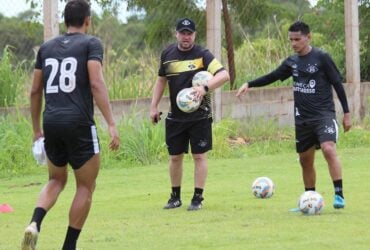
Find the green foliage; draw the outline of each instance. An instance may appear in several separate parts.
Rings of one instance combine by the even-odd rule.
[[[289,152],[295,152],[294,129],[290,127],[279,127],[276,122],[262,119],[250,120],[252,119],[239,120],[225,119],[213,124],[213,149],[209,155],[210,159],[250,157],[278,154]],[[142,118],[142,112],[138,111],[128,116],[123,118],[118,125],[121,141],[121,148],[116,152],[108,151],[109,137],[105,124],[97,123],[102,154],[102,168],[144,166],[167,161],[168,155],[165,140],[165,134],[164,121],[161,121],[155,126],[149,122],[147,118]],[[20,114],[1,117],[0,122],[0,163],[0,176],[24,175],[36,171],[37,165],[31,154],[32,127],[29,119]],[[369,119],[367,118],[364,123],[358,124],[348,133],[340,132],[338,144],[338,148],[345,148],[370,147]]]
[[[242,84],[246,81],[254,79],[260,76],[268,73],[273,70],[289,55],[290,51],[289,44],[284,40],[277,38],[273,38],[269,37],[267,38],[262,38],[254,40],[253,41],[247,38],[245,40],[241,46],[240,46],[235,54],[235,62],[237,74],[236,81],[237,86]],[[291,83],[287,79],[284,83],[278,82],[271,86],[282,85],[287,85]]]
[[[233,120],[229,119],[225,119],[213,124],[213,148],[210,152],[210,158],[231,158],[240,157],[242,154],[240,150],[240,145],[236,143],[232,143],[232,139],[231,141],[230,138],[236,138],[237,136],[239,123]]]
[[[32,156],[31,150],[32,142],[32,129],[30,121],[27,118],[20,114],[15,116],[11,115],[3,117],[0,117],[0,148],[1,146],[0,155],[0,176],[3,177],[30,173],[37,166]]]
[[[158,48],[162,47],[170,41],[172,42],[174,34],[176,21],[180,18],[184,17],[188,17],[194,20],[197,26],[198,42],[202,42],[205,41],[205,13],[204,9],[198,7],[201,1],[187,1],[183,0],[179,1],[146,0],[127,0],[129,10],[138,12],[139,13],[145,13],[143,20],[146,26],[145,41],[149,44],[151,48]]]
[[[27,11],[22,13],[17,17],[8,18],[6,17],[0,18],[0,50],[3,51],[5,47],[11,48],[17,59],[21,61],[26,59],[29,60],[33,60],[35,56],[35,51],[36,47],[42,43],[43,39],[43,29],[42,25],[38,23],[30,20],[35,13],[31,11]]]
[[[122,158],[134,164],[148,165],[156,162],[161,161],[167,158],[166,146],[164,142],[164,130],[163,126],[154,126],[148,121],[137,122],[138,120],[128,118],[123,121],[121,132],[122,136]]]
[[[104,72],[109,93],[110,99],[123,99],[145,97],[151,96],[153,86],[156,80],[157,76],[158,61],[157,56],[148,50],[143,50],[141,54],[137,57],[131,53],[131,50],[125,49],[119,55],[113,50],[109,51],[107,57],[110,62],[105,64],[104,68]],[[126,60],[126,58],[130,58],[130,60]]]
[[[359,10],[360,38],[361,42],[360,43],[360,55],[361,75],[361,79],[362,79],[366,81],[370,81],[370,33],[368,29],[369,26],[370,28],[370,1],[368,0],[363,0],[359,1],[362,4],[359,6]]]
[[[2,56],[0,62],[0,107],[11,106],[15,104],[18,97],[24,95],[24,87],[27,74],[24,68],[25,64],[23,63],[19,63],[14,67],[12,63],[14,60],[14,55],[11,51],[7,45],[3,51]]]

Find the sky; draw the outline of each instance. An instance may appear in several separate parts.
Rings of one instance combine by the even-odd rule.
[[[16,16],[20,13],[30,9],[30,3],[26,3],[26,0],[0,0],[0,13],[8,17]],[[101,14],[102,11],[100,7],[96,2],[92,2],[91,8],[94,11],[98,14]],[[58,1],[59,16],[61,16],[61,13],[64,8],[65,4]],[[126,13],[126,6],[122,4],[122,9],[121,13]],[[125,21],[127,17],[123,15],[120,17],[121,21]],[[44,1],[40,0],[36,0],[41,3]],[[42,10],[40,4],[40,11]]]
[[[19,13],[27,10],[31,8],[29,2],[27,5],[26,0],[0,0],[0,13],[8,17],[15,16],[17,16]],[[95,2],[92,3],[92,8],[95,12],[99,14],[101,13],[101,9]],[[65,4],[63,3],[58,2],[58,6],[61,11],[63,9]],[[312,5],[316,4],[318,0],[308,0]],[[122,9],[121,13],[126,13],[126,7],[122,5]],[[121,18],[120,16],[121,21],[125,21],[126,20],[126,16],[122,16]],[[42,3],[42,0],[39,0],[40,3]]]

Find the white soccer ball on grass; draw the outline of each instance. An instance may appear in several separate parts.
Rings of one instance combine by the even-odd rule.
[[[303,214],[308,215],[316,215],[321,214],[322,211],[324,207],[324,200],[323,198],[318,192],[314,191],[306,191],[301,195],[299,200],[298,207]]]
[[[271,179],[267,177],[259,177],[253,182],[252,187],[252,192],[256,198],[269,198],[274,194],[275,190],[275,185]]]

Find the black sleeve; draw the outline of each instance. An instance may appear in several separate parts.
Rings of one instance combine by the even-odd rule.
[[[103,47],[101,42],[98,38],[94,37],[91,37],[88,44],[88,60],[96,60],[102,63],[103,59],[103,54],[104,52]]]
[[[323,59],[325,71],[325,73],[328,78],[330,82],[333,86],[337,94],[339,100],[342,106],[343,110],[344,113],[348,113],[349,109],[346,95],[342,82],[342,78],[335,64],[331,58],[327,53],[323,53]]]
[[[291,76],[291,70],[287,62],[287,60],[285,60],[277,69],[265,75],[254,80],[248,82],[248,86],[251,87],[259,87],[267,85],[279,80],[283,81],[284,80]]]
[[[165,69],[164,64],[163,66],[164,58],[165,58],[164,51],[162,51],[160,58],[160,63],[158,72],[158,76],[164,77],[166,76]]]
[[[37,55],[35,65],[35,69],[42,69],[42,61],[41,54],[42,46],[41,46],[37,53]]]
[[[336,92],[339,100],[342,106],[344,114],[349,112],[349,110],[348,104],[345,91],[342,83],[338,83],[340,84],[335,84],[333,85]]]

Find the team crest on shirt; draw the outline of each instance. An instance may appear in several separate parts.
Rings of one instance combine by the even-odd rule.
[[[309,81],[309,84],[310,88],[314,88],[316,84],[316,81],[312,79],[312,80]]]
[[[324,131],[325,133],[330,134],[335,134],[335,130],[334,126],[324,126],[326,127]]]
[[[308,68],[305,70],[310,73],[314,73],[318,71],[318,67],[317,69],[316,65],[308,65]]]
[[[197,67],[196,66],[193,62],[189,62],[188,68],[191,70],[193,70]]]

